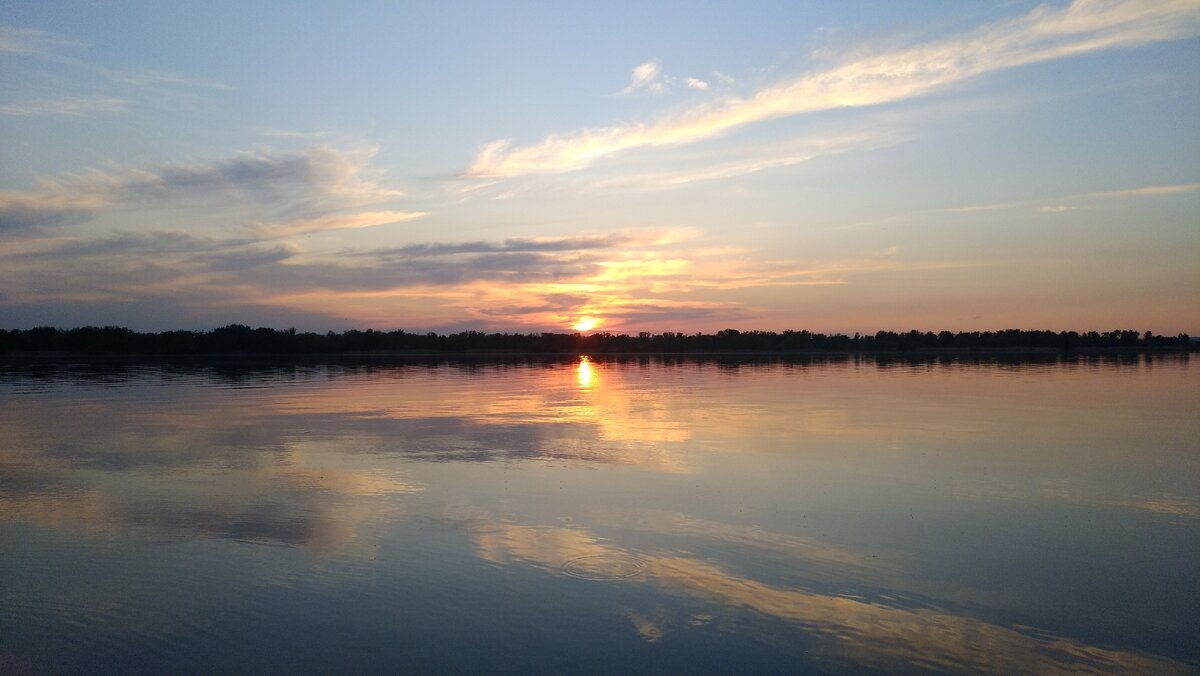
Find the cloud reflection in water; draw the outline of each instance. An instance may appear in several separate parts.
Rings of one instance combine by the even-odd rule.
[[[768,584],[731,573],[715,564],[679,555],[642,554],[640,575],[621,584],[649,583],[673,593],[699,597],[713,603],[712,614],[745,610],[792,623],[803,633],[827,637],[827,650],[843,653],[842,657],[866,667],[887,670],[904,663],[927,670],[1000,674],[1031,673],[1190,673],[1187,664],[1143,653],[1102,648],[1038,632],[1002,626],[968,616],[927,608],[906,608]],[[477,552],[484,559],[500,564],[527,563],[560,573],[565,563],[585,557],[614,559],[633,556],[614,545],[603,543],[585,529],[500,524],[479,524],[472,530]],[[647,640],[656,641],[663,637],[663,622],[652,622],[631,611],[635,627]]]
[[[401,531],[436,542],[448,532],[466,541],[471,551],[440,550],[450,567],[443,584],[468,566],[454,555],[508,569],[532,567],[557,576],[569,561],[638,561],[636,575],[621,584],[689,600],[676,606],[632,603],[622,617],[641,640],[661,646],[687,630],[756,631],[754,622],[775,622],[861,666],[986,671],[1176,671],[1182,664],[1147,654],[1162,644],[1091,641],[1088,634],[1057,626],[1029,629],[998,619],[1024,603],[1035,620],[1093,590],[1086,576],[1049,590],[1044,579],[1012,577],[1027,589],[990,582],[973,568],[1028,563],[1035,572],[1058,576],[1085,558],[1093,575],[1145,561],[1184,583],[1195,577],[1155,559],[1086,548],[1136,526],[1164,545],[1186,548],[1197,499],[1185,480],[1195,461],[1181,441],[1199,430],[1187,416],[1186,366],[1166,385],[1148,369],[992,368],[926,365],[880,368],[870,362],[669,363],[586,359],[541,363],[297,367],[259,372],[151,369],[93,378],[71,372],[43,377],[0,375],[4,399],[0,417],[0,520],[112,539],[155,537],[241,546],[286,545],[327,560],[349,553],[374,552]],[[1058,558],[1012,546],[998,564],[969,549],[979,533],[1000,523],[1009,538],[1045,534],[1044,523],[1096,508],[1119,509],[1124,516],[1074,529],[1080,538]],[[1092,604],[1122,607],[1128,626],[1159,627],[1156,606],[1180,602],[1148,576],[1110,589]],[[924,510],[925,525],[898,528],[897,509]]]

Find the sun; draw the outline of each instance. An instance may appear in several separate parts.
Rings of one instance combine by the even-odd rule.
[[[599,324],[599,320],[588,316],[583,316],[571,327],[574,329],[581,332],[585,332],[593,329]]]

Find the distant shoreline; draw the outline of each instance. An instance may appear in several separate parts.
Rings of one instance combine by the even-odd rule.
[[[585,352],[481,351],[449,352],[415,351],[371,351],[324,353],[233,352],[193,353],[131,353],[109,352],[21,351],[0,353],[0,363],[85,364],[191,363],[204,364],[283,364],[431,362],[547,361],[574,362],[583,357],[598,361],[660,360],[664,359],[736,361],[770,360],[775,361],[861,357],[880,361],[933,360],[944,358],[1017,358],[1076,358],[1190,354],[1198,349],[1194,347],[1151,347],[1067,349],[1053,348],[962,348],[897,350],[723,351],[634,352]]]
[[[1014,329],[966,332],[879,331],[873,334],[824,334],[803,330],[769,331],[725,329],[712,334],[675,332],[626,334],[595,333],[488,333],[470,330],[452,334],[420,333],[402,331],[352,330],[320,334],[234,324],[207,331],[169,331],[143,334],[123,327],[38,328],[23,330],[0,330],[0,359],[29,361],[230,360],[317,360],[573,358],[584,354],[598,358],[627,357],[791,358],[843,355],[906,356],[977,356],[1188,352],[1200,349],[1200,344],[1185,334],[1170,337],[1132,330],[1074,332]]]

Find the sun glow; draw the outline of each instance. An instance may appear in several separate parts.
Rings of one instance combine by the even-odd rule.
[[[578,331],[583,332],[591,330],[599,324],[599,320],[588,316],[583,316],[571,327]]]

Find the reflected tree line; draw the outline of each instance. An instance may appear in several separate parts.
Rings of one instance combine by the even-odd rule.
[[[1003,350],[1189,350],[1198,347],[1186,334],[1167,336],[1129,330],[1094,332],[1019,330],[960,332],[880,331],[873,334],[828,334],[805,331],[741,331],[729,328],[712,334],[667,332],[657,334],[571,333],[488,333],[475,330],[449,334],[365,330],[319,333],[230,325],[207,331],[138,332],[122,327],[41,328],[0,330],[0,352],[60,352],[100,354],[198,355],[207,354],[331,354],[364,353],[461,354],[514,353],[561,354],[718,353],[895,352]]]
[[[144,379],[167,381],[200,379],[240,387],[257,387],[342,377],[396,376],[402,373],[448,369],[461,373],[492,374],[510,369],[544,368],[550,365],[578,365],[578,354],[474,353],[411,354],[382,352],[329,355],[213,354],[148,356],[143,354],[82,360],[57,358],[53,352],[46,359],[0,359],[0,384],[36,388],[52,382],[86,382],[113,386]],[[949,369],[980,367],[1027,370],[1032,367],[1079,368],[1138,368],[1189,360],[1190,352],[1173,349],[1147,350],[1099,350],[1088,351],[1030,350],[967,351],[735,353],[650,353],[598,354],[590,358],[593,364],[631,365],[643,368],[692,366],[734,372],[744,369],[834,366],[872,367],[880,370]]]

